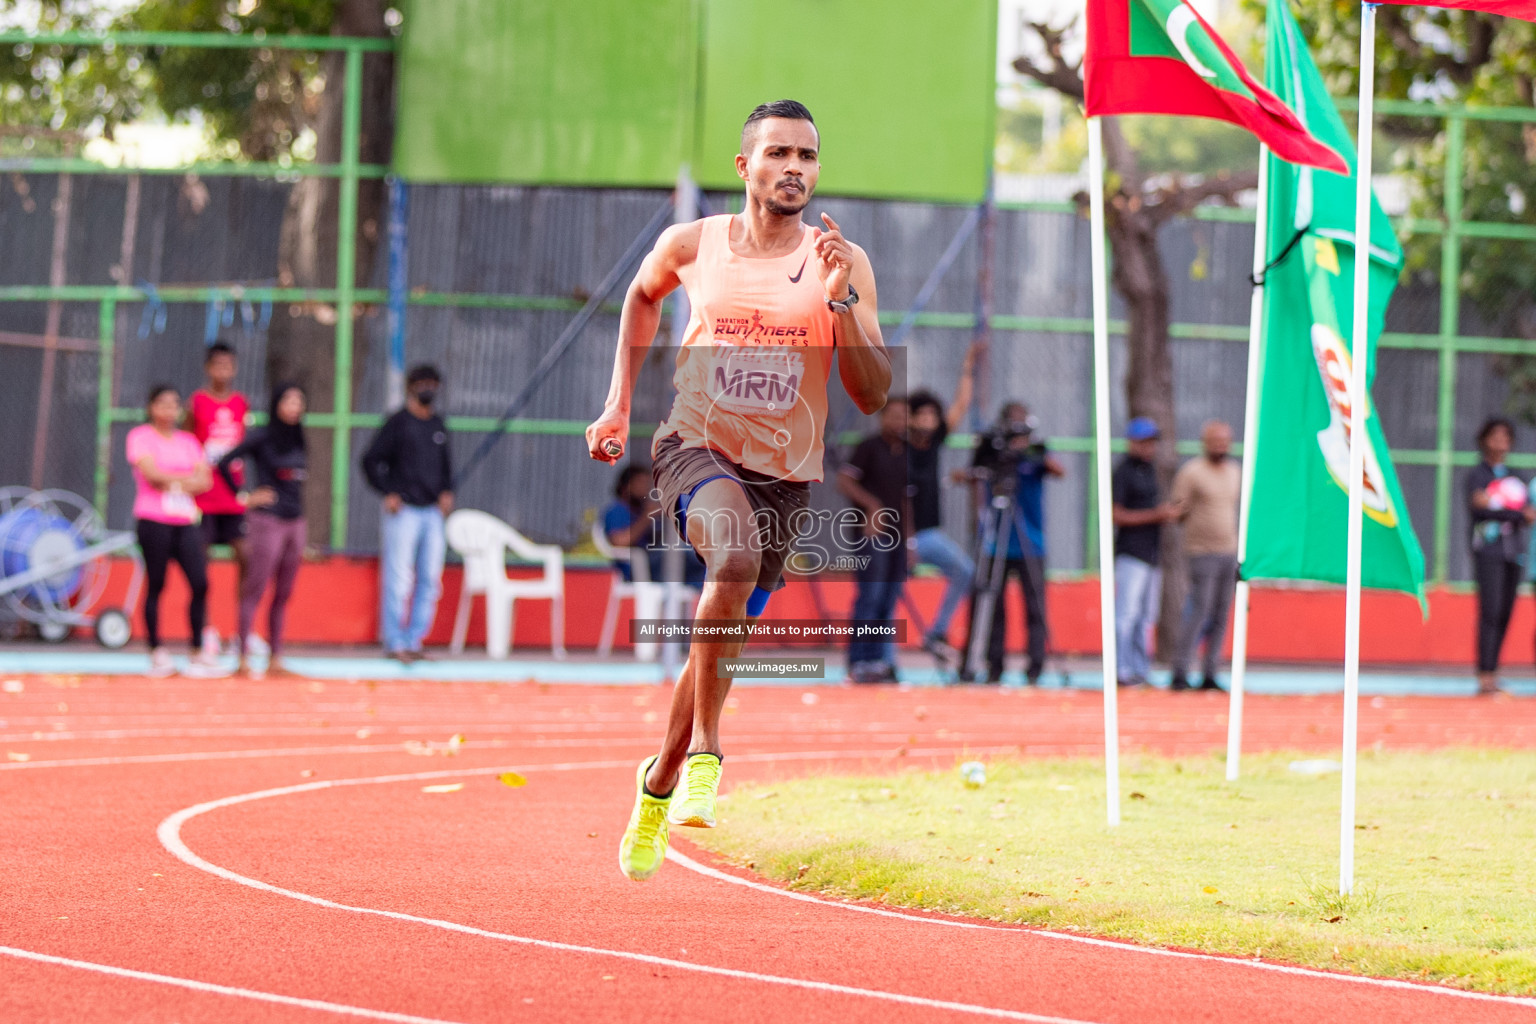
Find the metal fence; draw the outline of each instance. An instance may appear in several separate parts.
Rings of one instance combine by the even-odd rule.
[[[205,342],[233,334],[243,356],[239,388],[264,395],[265,320],[274,304],[311,302],[334,307],[336,365],[351,371],[355,351],[368,354],[352,372],[338,372],[332,412],[311,414],[310,425],[337,437],[329,540],[333,549],[366,552],[377,548],[377,503],[355,470],[355,454],[383,419],[389,367],[385,267],[360,282],[351,264],[358,182],[387,172],[357,163],[358,79],[364,54],[390,42],[328,38],[281,41],[296,48],[345,51],[347,99],[342,163],[289,167],[213,164],[161,173],[104,168],[81,160],[6,160],[0,196],[0,322],[0,481],[64,486],[92,496],[114,526],[128,521],[132,491],[121,442],[151,381],[196,382]],[[415,185],[409,190],[406,361],[433,360],[445,369],[450,427],[461,458],[493,428],[508,398],[648,219],[662,197],[648,191]],[[1505,401],[1499,358],[1536,354],[1536,341],[1494,336],[1463,296],[1462,269],[1468,248],[1486,240],[1536,243],[1532,214],[1479,222],[1462,218],[1467,124],[1536,123],[1536,110],[1477,110],[1382,102],[1381,113],[1443,120],[1446,142],[1443,219],[1402,218],[1399,232],[1438,247],[1437,258],[1405,282],[1389,309],[1374,395],[1435,580],[1467,579],[1466,512],[1456,495],[1459,474],[1478,460],[1472,438],[1478,423]],[[1095,563],[1087,226],[1068,203],[1002,204],[997,215],[990,370],[983,384],[986,419],[1004,398],[1023,398],[1036,413],[1069,472],[1047,491],[1049,566],[1078,572]],[[606,500],[612,472],[585,459],[579,437],[606,389],[618,316],[604,307],[461,495],[463,503],[493,510],[538,539],[578,545],[594,508]],[[1253,216],[1245,210],[1204,208],[1165,230],[1161,245],[1171,276],[1178,435],[1192,439],[1207,417],[1241,424]],[[969,212],[964,207],[829,198],[817,201],[874,255],[884,323],[898,322]],[[278,231],[291,182],[298,175],[333,176],[341,181],[339,276],[333,287],[300,291],[275,284]],[[907,383],[949,395],[973,331],[980,250],[973,238],[944,277],[907,340]],[[170,35],[117,37],[117,45],[275,45],[275,40]],[[964,534],[967,500],[957,490],[948,495],[948,523]],[[1119,322],[1111,357],[1116,381],[1124,374]],[[946,459],[963,464],[967,438],[955,437]],[[1112,412],[1117,435],[1126,417],[1118,387]],[[732,209],[740,197],[711,196],[714,209]],[[27,37],[35,45],[89,38]],[[1536,456],[1517,455],[1515,466],[1536,467]]]

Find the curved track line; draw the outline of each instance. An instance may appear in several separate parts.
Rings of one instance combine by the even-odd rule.
[[[702,864],[672,847],[666,859],[704,876],[787,898],[833,908],[934,926],[1013,933],[1155,956],[1213,962],[1236,967],[1346,983],[1512,1005],[1536,1007],[1536,998],[1499,995],[1405,981],[1339,973],[1220,955],[1177,950],[1022,926],[1001,926],[867,906],[860,903],[828,900],[736,876]],[[180,811],[164,820],[156,831],[164,847],[190,865],[232,881],[302,900],[362,913],[399,917],[460,930],[465,926],[364,908],[348,907],[268,885],[202,860],[180,840],[179,829],[185,821],[214,809],[265,798],[335,787],[520,772],[593,770],[629,766],[627,761],[571,762],[503,768],[446,769],[438,771],[307,783],[216,800]],[[770,762],[800,760],[852,760],[891,756],[889,750],[757,753],[732,755],[733,762]],[[606,951],[486,933],[494,937],[598,953]],[[952,749],[909,751],[909,757],[951,753]],[[690,969],[701,969],[698,965],[669,961],[656,961]],[[641,956],[637,954],[612,953],[619,956]]]
[[[186,821],[214,810],[257,800],[338,787],[381,784],[457,776],[495,774],[510,771],[564,771],[629,767],[629,760],[514,766],[466,771],[450,770],[309,783],[232,796],[186,808],[165,818],[156,829],[161,844],[174,856],[190,866],[241,885],[322,907],[430,926],[453,932],[544,949],[614,958],[711,975],[949,1011],[1036,1024],[1090,1024],[1094,1022],[909,995],[682,961],[653,955],[593,947],[496,932],[454,922],[381,909],[353,906],[272,885],[208,862],[189,849],[179,834]],[[827,758],[828,752],[740,755],[735,760],[790,760]]]
[[[455,1024],[436,1018],[429,1018],[386,1011],[380,1011],[325,1001],[276,994],[77,960],[8,947],[0,945],[0,954],[33,961],[205,992],[391,1022],[398,1024]]]
[[[707,877],[788,898],[833,908],[939,926],[1023,933],[1038,937],[1160,956],[1213,962],[1292,975],[1506,1004],[1536,1007],[1536,998],[1499,995],[1403,981],[1332,972],[1234,957],[1169,949],[1021,926],[1008,927],[922,915],[850,902],[828,900],[735,876],[695,861],[673,847],[667,851],[667,860]]]

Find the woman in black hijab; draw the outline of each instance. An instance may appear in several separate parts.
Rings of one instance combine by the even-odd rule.
[[[274,388],[267,425],[248,433],[242,443],[219,460],[218,471],[237,492],[247,508],[248,570],[241,588],[238,627],[241,674],[251,674],[246,654],[258,606],[270,583],[273,591],[268,616],[268,642],[271,653],[267,675],[289,675],[281,659],[284,616],[302,558],[306,537],[303,503],[307,458],[303,421],[307,396],[298,384],[286,383]],[[246,480],[255,480],[254,491],[238,490],[231,471],[232,463],[243,458],[247,465]]]

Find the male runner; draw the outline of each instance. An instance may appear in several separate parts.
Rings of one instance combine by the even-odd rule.
[[[819,135],[808,110],[797,101],[783,100],[754,108],[745,124],[735,165],[746,191],[745,211],[673,226],[663,233],[629,288],[623,305],[614,374],[603,414],[585,430],[591,458],[614,463],[627,440],[632,388],[659,325],[662,298],[681,285],[692,310],[673,380],[677,398],[652,441],[653,469],[664,509],[678,516],[685,536],[708,567],[696,618],[742,622],[760,616],[772,591],[780,586],[798,515],[807,507],[809,481],[822,479],[822,439],[834,345],[841,381],[857,407],[868,415],[884,407],[892,376],[878,325],[874,276],[865,251],[847,241],[832,218],[822,213],[823,231],[801,221],[819,174]],[[696,637],[674,693],[661,753],[643,760],[637,772],[637,800],[619,850],[620,868],[629,879],[644,880],[660,869],[668,845],[668,823],[712,828],[722,755],[718,724],[731,680],[719,674],[717,659],[738,656],[742,640]]]

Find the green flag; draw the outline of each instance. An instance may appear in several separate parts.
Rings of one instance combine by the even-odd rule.
[[[1258,426],[1249,455],[1254,461],[1243,576],[1248,579],[1303,579],[1343,583],[1346,576],[1348,486],[1355,189],[1353,178],[1268,158],[1267,251],[1263,313],[1263,347]],[[1412,593],[1423,602],[1424,561],[1374,408],[1367,407],[1364,486],[1363,585]],[[1355,165],[1355,150],[1284,0],[1270,0],[1267,17],[1267,86],[1293,109],[1310,132]],[[1386,216],[1372,198],[1367,381],[1374,378],[1376,341],[1403,256]]]

